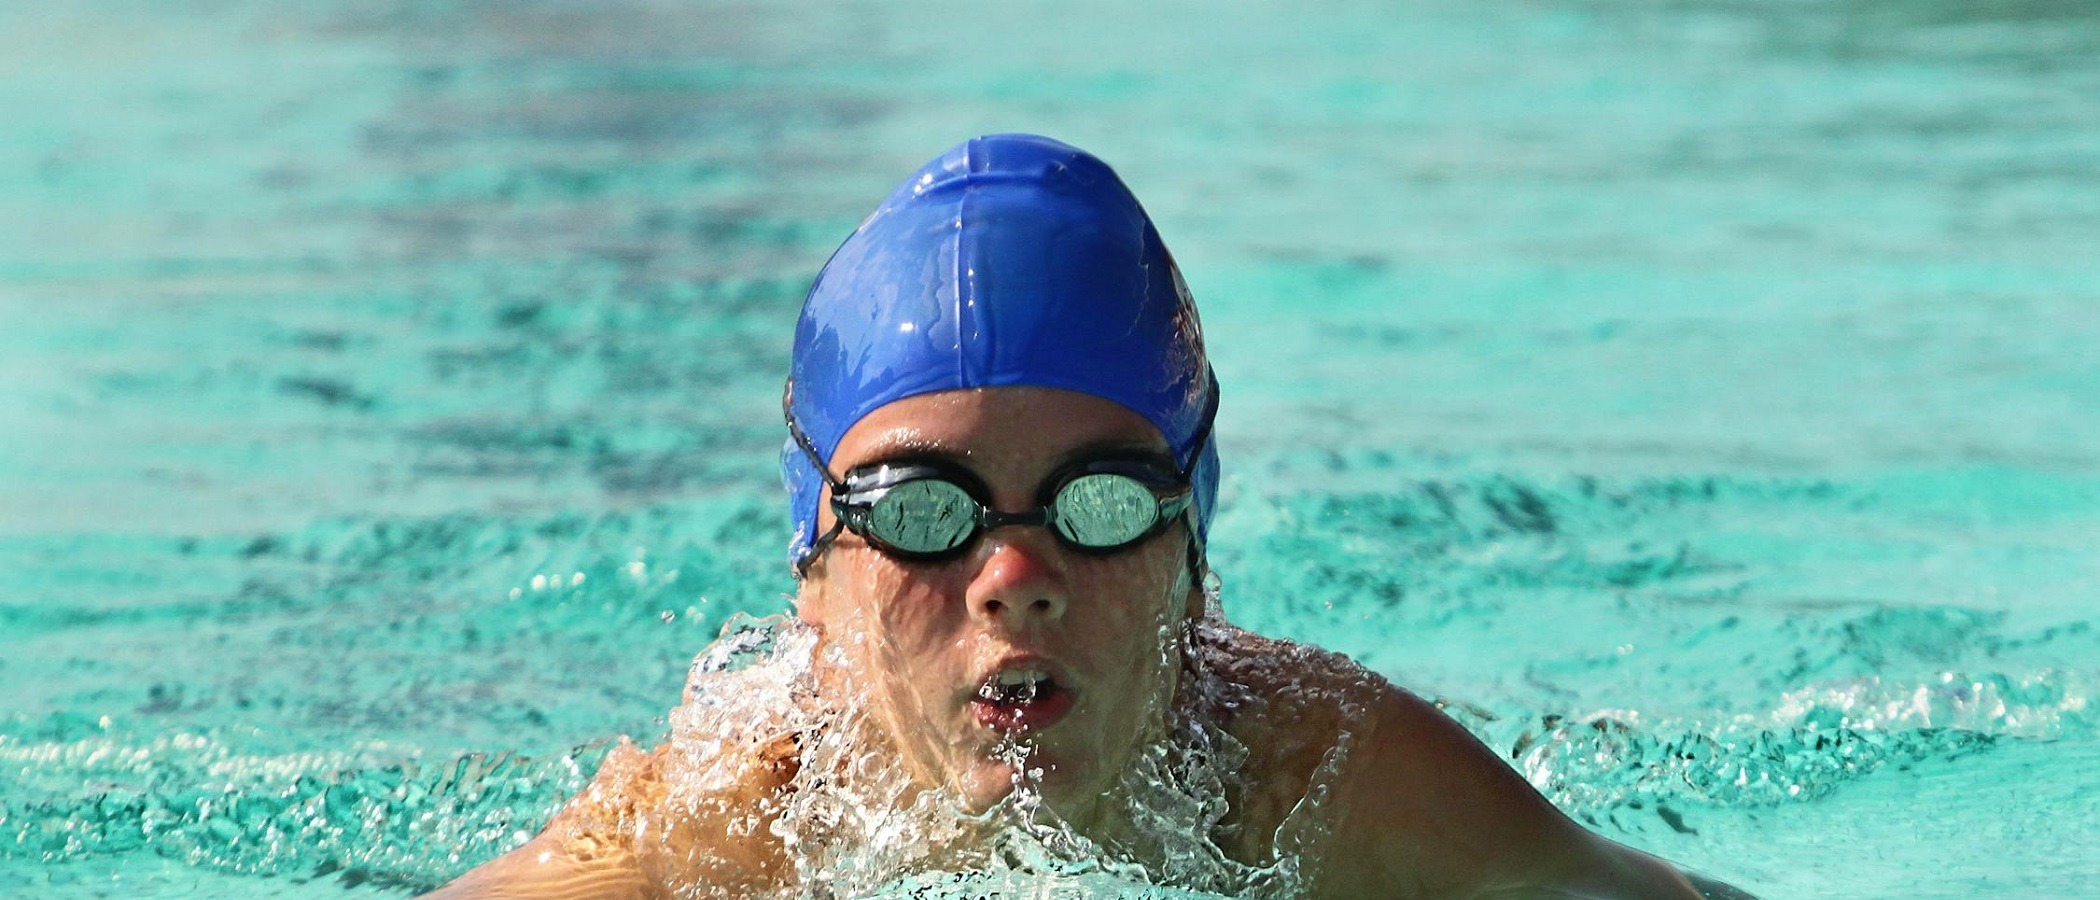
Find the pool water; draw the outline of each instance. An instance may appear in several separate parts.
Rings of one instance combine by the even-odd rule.
[[[779,393],[795,308],[819,264],[896,180],[957,139],[993,130],[1043,131],[1106,157],[1148,204],[1198,296],[1226,400],[1218,427],[1226,474],[1213,548],[1228,614],[1241,625],[1338,649],[1449,707],[1565,809],[1602,832],[1768,897],[2075,897],[2100,882],[2100,361],[2100,7],[2075,2],[1528,0],[1210,4],[725,4],[646,1],[85,3],[0,5],[0,746],[0,897],[402,897],[525,840],[590,774],[618,734],[658,740],[691,660],[732,617],[786,609],[785,515],[774,471]]]

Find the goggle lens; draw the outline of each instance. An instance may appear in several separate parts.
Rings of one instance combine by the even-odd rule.
[[[952,482],[931,478],[919,478],[892,487],[870,508],[866,526],[868,532],[883,543],[908,553],[937,554],[952,550],[965,544],[977,528],[977,503],[962,487]]]
[[[1148,533],[1158,521],[1159,502],[1152,492],[1136,480],[1127,476],[1108,473],[1096,473],[1082,476],[1069,482],[1058,491],[1054,503],[1056,529],[1075,545],[1095,549],[1108,549],[1131,543]]]

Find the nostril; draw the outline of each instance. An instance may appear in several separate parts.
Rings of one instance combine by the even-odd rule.
[[[991,599],[986,602],[986,611],[995,615],[1004,609],[1004,602],[997,599]]]
[[[1047,599],[1042,599],[1038,598],[1032,605],[1033,610],[1038,613],[1047,613],[1051,611],[1052,605],[1051,601]]]

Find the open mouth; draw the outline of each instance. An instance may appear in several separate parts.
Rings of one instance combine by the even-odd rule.
[[[970,702],[972,714],[981,725],[1003,732],[1026,732],[1051,727],[1072,709],[1074,692],[1059,683],[1048,672],[1032,669],[1007,669],[996,673],[981,684]]]

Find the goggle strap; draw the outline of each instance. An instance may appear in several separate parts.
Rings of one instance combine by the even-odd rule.
[[[835,496],[845,491],[846,487],[845,483],[834,475],[815,447],[813,442],[800,427],[792,411],[793,380],[789,379],[784,390],[782,403],[784,419],[792,438],[831,489]]]
[[[1193,484],[1194,471],[1201,461],[1203,449],[1209,439],[1214,427],[1216,415],[1219,408],[1219,386],[1213,370],[1207,368],[1208,396],[1202,420],[1191,444],[1190,455],[1179,474],[1183,481]]]
[[[784,419],[792,438],[830,489],[835,501],[845,487],[843,481],[835,477],[816,450],[812,441],[800,427],[792,411],[793,379],[789,378],[784,387],[782,405]],[[841,532],[846,524],[843,517],[835,516],[833,526],[823,534],[810,541],[797,556],[793,564],[798,577],[805,575],[812,562]]]
[[[842,518],[835,517],[831,528],[810,542],[802,551],[794,562],[794,566],[798,575],[806,574],[807,569],[815,559],[844,529],[845,523]]]
[[[1209,442],[1220,403],[1220,388],[1214,369],[1207,365],[1206,370],[1209,392],[1204,415],[1191,447],[1190,455],[1180,474],[1182,482],[1192,488],[1183,498],[1185,504],[1177,514],[1186,516],[1187,534],[1191,550],[1188,559],[1193,571],[1200,575],[1200,570],[1207,569],[1207,549],[1202,538],[1199,520],[1200,510],[1194,499],[1195,470],[1200,464],[1205,446]]]

